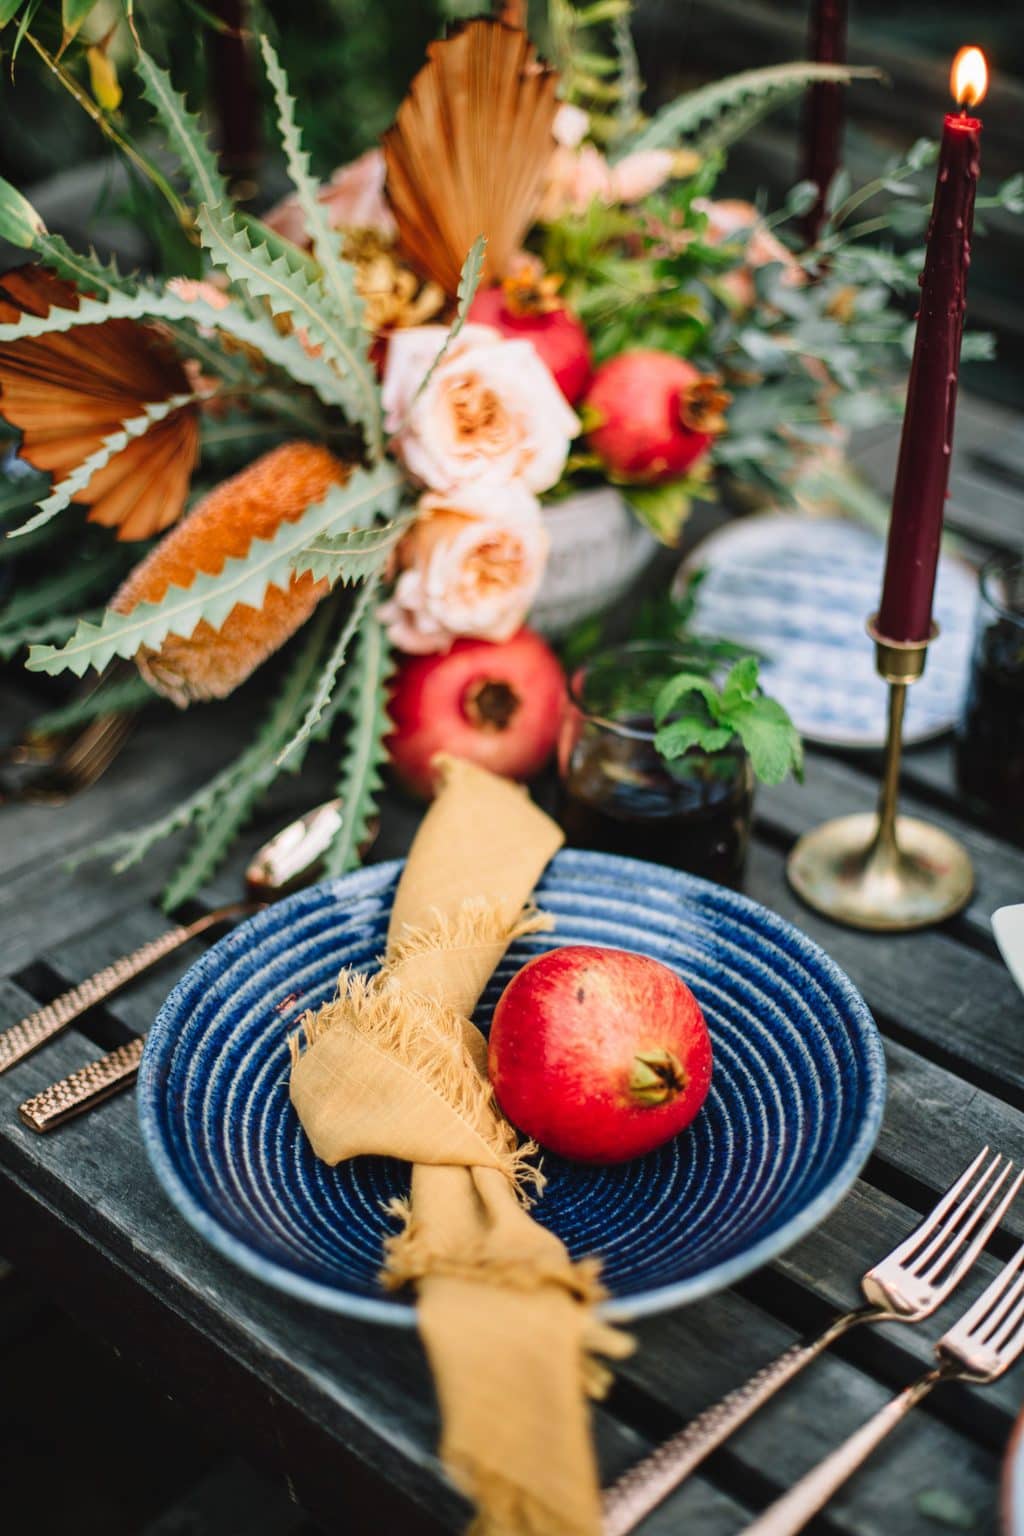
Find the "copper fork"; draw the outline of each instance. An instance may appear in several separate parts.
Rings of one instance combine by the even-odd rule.
[[[882,1322],[919,1322],[934,1314],[970,1269],[1024,1181],[1024,1170],[1005,1188],[1013,1165],[985,1146],[913,1232],[864,1275],[861,1284],[867,1304],[838,1316],[816,1339],[795,1344],[747,1382],[701,1414],[616,1481],[603,1495],[604,1536],[625,1536],[716,1448],[829,1346],[857,1325]]]
[[[1020,1248],[974,1304],[934,1346],[938,1364],[909,1385],[747,1527],[747,1536],[794,1536],[862,1464],[887,1435],[933,1389],[944,1382],[961,1381],[987,1386],[1005,1373],[1024,1350],[1024,1247]]]

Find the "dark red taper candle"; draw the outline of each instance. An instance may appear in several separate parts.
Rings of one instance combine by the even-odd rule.
[[[825,195],[840,163],[843,126],[843,86],[833,82],[819,82],[809,87],[805,99],[803,116],[801,178],[815,183],[818,190],[817,199],[803,220],[803,231],[809,246],[816,242],[824,214]],[[844,63],[846,58],[847,0],[812,0],[808,39],[808,57],[816,63]]]
[[[933,597],[950,467],[975,194],[979,170],[981,122],[963,112],[945,117],[931,220],[929,227],[916,334],[893,497],[884,585],[876,626],[882,637],[899,642],[925,641],[930,634]],[[979,101],[984,93],[984,81],[975,89],[957,90],[958,100]]]

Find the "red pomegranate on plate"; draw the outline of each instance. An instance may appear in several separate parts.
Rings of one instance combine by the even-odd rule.
[[[692,992],[674,971],[650,957],[617,949],[574,945],[553,950],[530,961],[509,983],[497,1005],[489,1039],[489,1075],[503,1113],[520,1130],[554,1153],[584,1162],[613,1163],[645,1154],[682,1131],[700,1111],[709,1090],[712,1070],[711,1043],[701,1009]]]

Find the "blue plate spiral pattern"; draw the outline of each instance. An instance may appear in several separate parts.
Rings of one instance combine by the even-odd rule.
[[[556,918],[556,931],[515,943],[493,978],[475,1018],[484,1029],[507,980],[533,955],[560,944],[596,944],[636,950],[675,968],[699,998],[712,1036],[716,1068],[706,1107],[683,1135],[648,1156],[615,1166],[593,1167],[543,1155],[548,1184],[534,1214],[562,1237],[573,1257],[601,1256],[610,1317],[632,1317],[681,1304],[733,1283],[814,1228],[853,1182],[875,1142],[884,1106],[885,1078],[882,1045],[869,1011],[853,985],[816,945],[785,921],[743,896],[660,866],[596,853],[565,851],[556,856],[538,887],[538,902]],[[144,1142],[159,1179],[179,1211],[218,1249],[269,1284],[335,1311],[404,1326],[415,1321],[411,1298],[386,1295],[378,1281],[383,1237],[397,1225],[384,1207],[408,1188],[408,1164],[370,1156],[331,1168],[315,1159],[288,1098],[288,1033],[304,1011],[331,998],[342,967],[373,968],[381,954],[401,864],[393,861],[314,886],[260,912],[203,955],[171,993],[148,1036],[139,1079],[138,1105]]]

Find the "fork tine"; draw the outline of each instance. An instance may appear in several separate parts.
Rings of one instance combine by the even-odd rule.
[[[1024,1263],[1024,1246],[1021,1246],[973,1305],[949,1332],[956,1335],[977,1335],[994,1309],[1014,1282]]]
[[[1018,1275],[1003,1295],[976,1332],[976,1336],[994,1348],[998,1347],[997,1336],[1005,1331],[1005,1324],[1024,1293],[1024,1276]]]
[[[1020,1279],[1013,1292],[1016,1298],[1016,1304],[1010,1314],[994,1337],[990,1337],[988,1341],[991,1347],[1002,1353],[1009,1347],[1016,1332],[1021,1328],[1021,1324],[1024,1319],[1024,1279]]]
[[[888,1256],[889,1260],[909,1266],[909,1262],[931,1238],[973,1178],[989,1153],[990,1149],[987,1144],[941,1198],[935,1207],[923,1217],[919,1224]]]
[[[991,1206],[1014,1166],[1008,1162],[997,1181],[987,1192],[972,1212],[969,1220],[953,1234],[949,1243],[923,1277],[930,1283],[937,1283],[938,1275],[953,1259]],[[1022,1170],[994,1210],[983,1227],[943,1284],[952,1286],[977,1257],[988,1238],[998,1225],[1003,1215],[1024,1181],[1024,1170]]]
[[[907,1266],[914,1274],[921,1274],[952,1237],[962,1222],[971,1215],[974,1203],[983,1192],[995,1173],[1003,1166],[1003,1179],[1013,1164],[1005,1163],[1001,1154],[996,1154],[982,1171],[980,1176],[966,1191],[962,1197],[947,1213],[924,1248],[915,1254]],[[998,1184],[990,1187],[985,1198],[990,1198]]]

